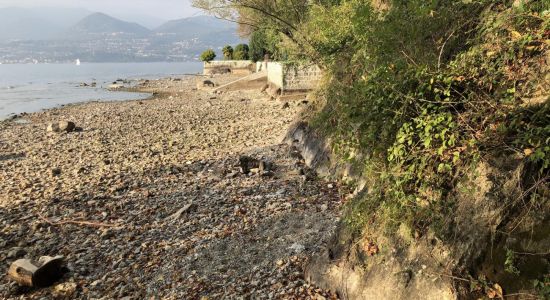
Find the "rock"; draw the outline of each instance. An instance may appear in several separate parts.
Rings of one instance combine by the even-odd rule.
[[[250,173],[251,169],[259,168],[260,164],[260,161],[254,158],[247,156],[240,156],[239,161],[240,169],[243,174],[246,174]]]
[[[55,123],[53,122],[48,124],[47,131],[48,132],[70,132],[75,131],[76,127],[75,123],[68,121],[62,121]]]
[[[32,261],[29,259],[20,259],[12,263],[8,271],[8,277],[23,286],[38,287],[46,287],[51,285],[63,276],[63,272],[62,268],[63,264],[63,257],[59,256],[55,257],[43,256],[36,262]]]
[[[68,121],[60,121],[58,124],[59,130],[61,131],[70,132],[74,131],[76,127],[75,123]]]
[[[295,243],[288,248],[293,251],[297,254],[301,253],[305,251],[305,246],[301,244],[297,243]]]
[[[263,160],[259,162],[259,166],[258,167],[260,172],[267,172],[272,170],[273,168],[273,164]]]
[[[52,168],[51,171],[51,175],[53,176],[57,176],[61,174],[61,169],[59,168]]]
[[[27,251],[20,247],[13,247],[8,253],[7,258],[10,259],[17,259],[23,257],[27,254]]]
[[[59,124],[57,123],[49,123],[47,128],[47,132],[59,132],[61,131],[59,127]]]
[[[281,95],[281,89],[275,86],[274,86],[267,89],[267,94],[271,96],[276,98],[277,97],[280,95]]]
[[[217,85],[213,82],[209,80],[204,80],[197,83],[197,88],[199,89],[203,88],[208,87],[212,88],[216,86]]]
[[[53,293],[56,298],[60,298],[71,299],[72,297],[75,293],[77,288],[77,284],[73,282],[70,282],[66,283],[62,283],[55,286],[53,290],[54,290]]]
[[[119,84],[115,82],[107,87],[109,88],[107,89],[111,89],[114,90],[119,89],[125,86],[121,85],[123,84]]]
[[[406,288],[409,284],[412,279],[413,273],[411,270],[405,270],[395,274],[395,275],[397,278],[398,285],[403,288]]]

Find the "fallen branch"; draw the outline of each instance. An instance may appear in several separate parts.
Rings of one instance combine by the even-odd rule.
[[[67,220],[55,222],[47,218],[40,214],[37,215],[40,219],[53,226],[59,226],[67,224],[95,227],[120,227],[120,225],[116,224],[111,224],[96,222],[87,221],[71,220]]]

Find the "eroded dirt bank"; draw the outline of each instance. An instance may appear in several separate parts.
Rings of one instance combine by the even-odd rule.
[[[28,123],[9,121],[0,124],[0,244],[0,274],[5,274],[11,262],[20,257],[37,258],[44,255],[64,255],[69,272],[53,287],[42,289],[24,289],[4,277],[0,282],[0,299],[48,299],[53,298],[90,299],[201,299],[239,298],[262,299],[323,299],[335,296],[307,284],[303,275],[303,263],[324,244],[335,227],[344,192],[339,190],[337,184],[313,179],[299,155],[281,142],[291,122],[304,104],[300,102],[292,103],[287,107],[256,92],[237,92],[218,94],[194,89],[197,78],[185,78],[180,81],[163,80],[144,83],[142,90],[161,93],[149,100],[138,101],[80,104],[24,116]],[[250,174],[241,174],[239,159],[243,154],[264,161],[274,167],[262,172],[254,168]],[[46,133],[48,121],[71,120],[83,130],[69,133]],[[219,84],[232,78],[214,78]]]

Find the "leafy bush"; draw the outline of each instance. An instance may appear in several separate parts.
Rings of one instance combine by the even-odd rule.
[[[311,31],[310,42],[319,55],[332,81],[318,93],[326,105],[313,119],[313,125],[330,137],[336,151],[342,158],[363,166],[364,176],[370,180],[368,196],[350,203],[347,223],[359,230],[381,226],[392,233],[402,224],[420,233],[430,228],[444,239],[453,226],[448,216],[453,214],[454,192],[458,180],[471,172],[480,158],[495,152],[512,155],[517,153],[538,170],[538,178],[548,178],[550,161],[550,127],[548,98],[539,99],[540,103],[525,105],[524,98],[539,94],[544,82],[544,70],[537,62],[540,56],[548,50],[549,19],[540,17],[541,12],[536,1],[516,9],[510,4],[497,4],[480,1],[463,2],[459,1],[393,1],[389,11],[380,12],[359,1],[344,1],[341,5],[312,8],[315,16],[304,28]],[[362,153],[358,161],[356,153]]]
[[[212,49],[208,49],[202,53],[200,57],[201,61],[205,62],[209,62],[215,59],[216,55],[214,51]]]
[[[249,58],[249,46],[246,44],[240,44],[235,47],[234,55],[234,59],[239,60],[248,60]]]

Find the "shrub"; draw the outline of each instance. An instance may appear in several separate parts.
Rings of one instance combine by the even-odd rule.
[[[209,62],[215,59],[216,55],[214,51],[212,49],[208,49],[202,53],[200,57],[201,61],[205,62]]]

